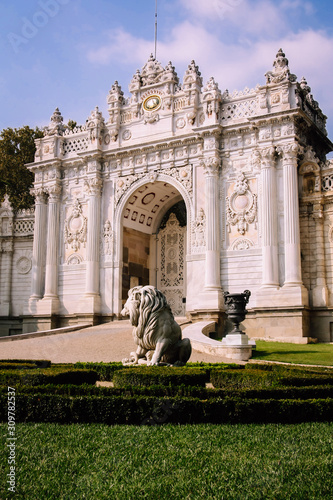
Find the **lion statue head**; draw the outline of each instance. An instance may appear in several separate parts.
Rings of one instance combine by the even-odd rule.
[[[148,364],[159,364],[162,362],[170,364],[185,364],[191,355],[191,345],[188,339],[182,339],[181,330],[180,326],[175,321],[173,314],[164,294],[156,288],[148,285],[149,286],[137,286],[129,290],[128,294],[128,298],[121,313],[124,316],[129,316],[131,324],[133,325],[133,338],[138,347],[135,353],[131,353],[131,359],[122,360],[124,364],[134,364],[139,362],[139,359],[146,360]]]

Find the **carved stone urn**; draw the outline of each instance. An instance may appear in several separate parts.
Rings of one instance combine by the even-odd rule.
[[[248,290],[246,290],[242,293],[229,294],[229,292],[225,292],[224,295],[225,303],[227,307],[227,311],[228,319],[233,323],[234,329],[228,334],[245,334],[239,327],[239,323],[245,320],[246,312],[246,306],[252,293]]]

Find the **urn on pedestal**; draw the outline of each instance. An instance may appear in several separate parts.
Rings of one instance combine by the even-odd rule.
[[[227,307],[227,311],[228,319],[232,322],[234,327],[230,334],[245,334],[239,327],[239,323],[245,320],[246,310],[246,306],[252,293],[248,290],[246,290],[242,293],[229,294],[231,293],[225,291],[224,295],[225,303]]]

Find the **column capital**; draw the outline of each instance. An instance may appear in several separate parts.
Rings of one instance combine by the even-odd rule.
[[[100,196],[103,184],[103,182],[101,178],[97,177],[92,177],[85,180],[85,190],[88,194],[90,196]]]
[[[46,197],[47,193],[46,193],[44,188],[38,187],[39,188],[34,188],[30,189],[30,194],[35,197],[35,203],[38,204],[45,204],[46,202]]]
[[[221,165],[221,159],[215,156],[211,156],[213,157],[207,157],[203,159],[200,162],[200,167],[201,165],[204,169],[204,174],[208,176],[217,176],[218,173]]]
[[[297,143],[295,142],[291,142],[293,143],[288,143],[277,147],[277,151],[280,155],[282,158],[283,163],[292,163],[297,162],[298,156],[299,154],[303,153],[304,149],[304,148]]]
[[[261,167],[264,168],[268,168],[275,167],[275,160],[277,153],[276,149],[273,145],[269,147],[259,149],[259,153],[261,157]]]
[[[49,197],[49,201],[54,202],[55,202],[59,201],[62,189],[60,184],[55,184],[50,186],[49,185],[46,189],[47,194],[48,192]]]

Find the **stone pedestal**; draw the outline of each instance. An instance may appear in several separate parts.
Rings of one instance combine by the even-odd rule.
[[[224,348],[224,355],[228,358],[239,360],[246,361],[251,358],[252,354],[252,346],[249,342],[248,336],[245,334],[228,334],[222,340],[222,345]]]

